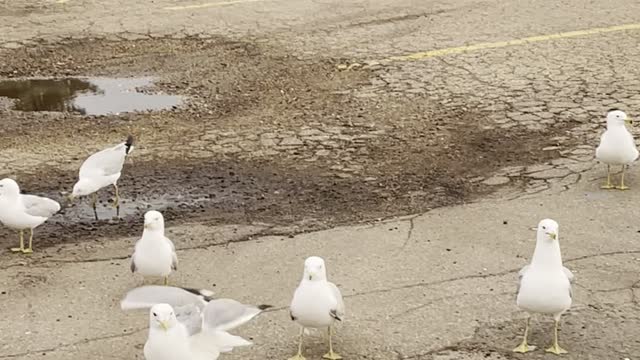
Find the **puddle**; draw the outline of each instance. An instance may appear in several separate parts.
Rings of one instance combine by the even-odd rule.
[[[12,109],[22,111],[40,111],[69,112],[87,115],[100,115],[117,114],[125,112],[164,110],[180,105],[183,97],[171,95],[146,93],[140,92],[141,88],[152,86],[153,78],[145,77],[143,78],[74,78],[52,79],[22,79],[0,80],[0,96],[16,100]]]

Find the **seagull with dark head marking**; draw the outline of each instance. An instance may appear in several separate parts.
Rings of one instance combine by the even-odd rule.
[[[72,201],[77,197],[90,195],[93,194],[92,205],[94,212],[95,219],[98,220],[96,205],[97,203],[97,191],[108,186],[113,186],[115,189],[115,198],[113,206],[116,208],[116,216],[119,216],[120,207],[119,192],[117,182],[120,178],[125,159],[133,150],[133,136],[129,135],[126,141],[112,147],[105,149],[93,154],[86,159],[81,166],[79,172],[79,179],[74,186],[72,192],[68,199]]]

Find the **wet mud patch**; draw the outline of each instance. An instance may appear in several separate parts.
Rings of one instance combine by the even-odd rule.
[[[403,204],[390,202],[389,195],[397,198],[404,189],[393,186],[394,179],[381,179],[374,184],[355,179],[327,177],[310,169],[299,171],[271,162],[241,162],[220,160],[216,162],[183,164],[136,163],[135,167],[127,165],[119,184],[122,206],[120,219],[114,218],[116,210],[112,207],[113,189],[108,187],[100,191],[98,209],[100,220],[95,222],[89,196],[68,203],[60,190],[69,188],[74,182],[73,174],[57,173],[51,168],[47,177],[57,179],[57,186],[34,176],[21,176],[23,191],[53,198],[63,204],[63,209],[35,232],[37,247],[45,247],[56,244],[82,242],[92,238],[114,235],[135,236],[141,234],[144,211],[154,209],[162,211],[169,226],[184,221],[213,224],[244,223],[269,223],[286,226],[305,223],[304,230],[319,229],[338,224],[385,217],[390,213],[397,212]],[[452,198],[461,196],[453,188],[430,195],[430,204],[437,206],[448,204]],[[14,232],[0,227],[0,237],[4,240],[2,246],[9,247],[17,237]]]
[[[99,215],[105,219],[95,222],[88,197],[79,201],[37,229],[37,247],[61,243],[74,243],[114,235],[139,235],[144,211],[152,208],[164,211],[169,225],[188,220],[214,224],[263,222],[284,225],[297,225],[300,231],[400,215],[423,212],[433,208],[466,202],[491,190],[470,179],[488,175],[505,166],[535,164],[555,156],[541,149],[554,144],[550,139],[572,125],[560,123],[546,131],[495,128],[480,110],[436,107],[426,97],[360,96],[359,91],[370,85],[370,70],[339,71],[336,59],[303,60],[257,44],[216,39],[161,39],[121,42],[111,42],[94,39],[11,50],[0,50],[0,57],[7,66],[0,68],[3,77],[43,76],[47,77],[100,76],[158,76],[155,87],[189,98],[184,106],[170,111],[99,116],[99,122],[72,114],[33,113],[1,110],[4,119],[0,124],[0,151],[15,158],[3,165],[26,192],[62,199],[61,190],[69,191],[76,180],[78,166],[98,146],[112,145],[133,133],[138,145],[119,182],[122,199],[122,219],[109,219],[115,212],[109,205],[114,192],[110,187],[100,192]],[[0,227],[3,248],[13,245],[14,233]],[[24,152],[29,164],[19,158]]]

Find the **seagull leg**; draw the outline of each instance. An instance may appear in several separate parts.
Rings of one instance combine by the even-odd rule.
[[[339,360],[343,358],[339,355],[333,352],[332,343],[332,326],[331,324],[328,328],[329,342],[329,352],[323,356],[324,359],[333,360]]]
[[[299,338],[299,340],[298,353],[294,356],[288,359],[289,360],[305,360],[305,359],[302,355],[302,345],[303,341],[304,329],[305,328],[301,327]]]
[[[624,178],[626,165],[623,165],[622,169],[621,180],[620,186],[616,187],[617,189],[622,190],[626,190],[630,188],[626,186],[624,184]]]
[[[168,276],[165,276],[164,278],[164,282],[163,282],[166,287],[168,284]]]
[[[33,233],[33,229],[30,229],[29,247],[28,248],[23,250],[22,252],[26,254],[31,253],[33,253],[32,247]]]
[[[115,191],[115,198],[113,206],[116,208],[116,216],[119,217],[120,208],[119,199],[119,192],[118,187],[115,183],[114,185]]]
[[[92,196],[92,207],[94,212],[95,220],[99,220],[97,212],[97,207],[96,209],[97,203],[97,193],[94,192]]]
[[[611,183],[610,165],[607,165],[607,182],[606,184],[601,186],[602,189],[613,189],[614,187]]]
[[[547,349],[546,348],[546,352],[552,353],[558,355],[569,353],[558,345],[558,332],[559,318],[555,319],[554,334],[554,342],[553,346]]]
[[[20,247],[18,248],[11,248],[11,251],[14,252],[23,252],[24,250],[24,243],[23,230],[21,230],[19,231]]]
[[[535,350],[536,346],[530,345],[527,342],[528,335],[530,324],[531,316],[527,317],[526,325],[523,340],[521,344],[513,350],[513,352],[524,353]]]

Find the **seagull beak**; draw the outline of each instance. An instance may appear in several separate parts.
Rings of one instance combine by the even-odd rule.
[[[625,123],[632,126],[633,124],[633,120],[628,118],[625,120]]]
[[[557,239],[557,234],[555,233],[550,232],[546,234],[552,239],[555,240]]]
[[[67,197],[68,201],[74,201],[75,197],[73,194],[69,194]]]
[[[167,321],[160,321],[160,325],[164,331],[167,331],[169,327],[169,325]]]
[[[146,223],[144,225],[144,229],[149,229],[150,228],[150,224]]]

